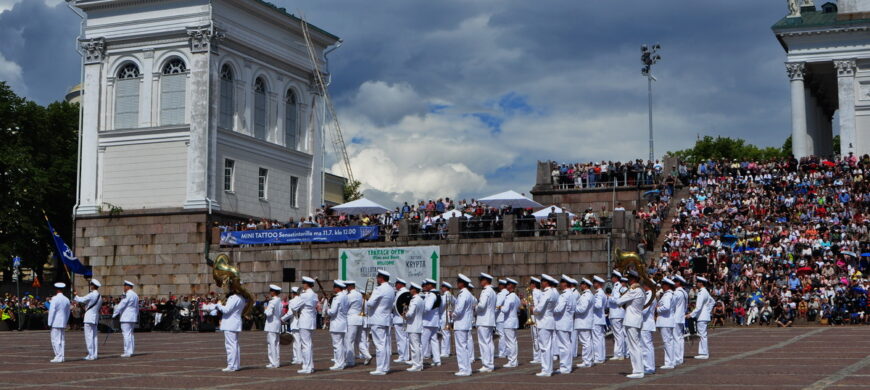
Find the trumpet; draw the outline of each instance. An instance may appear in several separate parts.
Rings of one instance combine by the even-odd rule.
[[[533,307],[534,309],[533,291],[532,287],[526,287],[526,296],[524,300],[526,313],[527,317],[526,326],[535,326],[536,324],[534,317],[534,314]]]

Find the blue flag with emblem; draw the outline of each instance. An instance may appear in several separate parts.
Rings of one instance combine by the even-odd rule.
[[[82,275],[86,277],[92,277],[92,267],[82,264],[74,254],[72,250],[64,241],[53,228],[46,215],[45,217],[46,221],[51,232],[56,249],[55,254],[65,265],[69,272]]]

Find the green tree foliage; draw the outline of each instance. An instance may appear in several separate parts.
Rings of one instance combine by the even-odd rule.
[[[56,102],[46,106],[41,106],[16,95],[5,82],[0,82],[0,137],[3,141],[0,145],[0,267],[10,271],[12,256],[21,256],[24,266],[34,269],[38,275],[42,275],[42,267],[52,250],[52,242],[42,214],[43,209],[59,234],[70,244],[72,231],[72,208],[75,202],[78,122],[79,112],[78,105],[64,102]]]
[[[343,188],[343,194],[344,202],[348,202],[362,198],[362,194],[360,191],[361,182],[357,180],[347,183]]]
[[[792,137],[788,136],[784,142],[781,150],[784,156],[790,156],[792,152]],[[832,150],[835,155],[839,155],[840,151],[840,135],[835,135],[832,139]]]
[[[693,148],[686,149],[667,153],[667,155],[677,157],[684,161],[691,163],[695,163],[710,159],[720,159],[757,160],[764,160],[783,157],[784,155],[781,149],[772,147],[760,148],[754,145],[748,144],[742,139],[734,139],[727,137],[717,137],[705,136],[704,138],[697,140]]]

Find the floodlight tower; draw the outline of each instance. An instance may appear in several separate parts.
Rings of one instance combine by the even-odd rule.
[[[662,58],[657,52],[661,49],[661,45],[657,43],[651,46],[645,44],[641,46],[641,60],[643,64],[642,73],[643,76],[647,77],[648,81],[649,118],[649,160],[654,162],[654,146],[653,125],[652,92],[652,82],[657,80],[652,74],[652,65],[656,64]]]

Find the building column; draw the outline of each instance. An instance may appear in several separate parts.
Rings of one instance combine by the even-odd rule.
[[[310,113],[305,113],[303,117],[308,118],[311,122],[307,124],[308,132],[306,139],[309,143],[307,151],[313,155],[312,167],[310,174],[308,205],[307,213],[312,216],[316,209],[320,207],[324,202],[323,197],[324,187],[323,185],[325,168],[323,159],[324,153],[323,149],[325,133],[327,124],[325,101],[320,90],[316,85],[316,81],[311,81],[309,85],[309,93],[311,98]],[[340,159],[341,155],[336,157]],[[341,159],[337,162],[341,163]],[[302,109],[300,113],[302,116]]]
[[[81,47],[85,53],[84,62],[84,77],[82,89],[81,111],[82,109],[80,162],[79,181],[79,190],[75,211],[76,215],[87,215],[98,214],[100,207],[98,197],[98,133],[100,125],[100,99],[103,80],[102,73],[105,56],[105,43],[102,37],[81,42]]]
[[[818,101],[810,88],[805,88],[805,97],[806,109],[805,107],[807,133],[806,140],[806,148],[807,154],[816,156],[819,155],[820,149],[820,130],[818,126],[819,122],[818,113]]]
[[[799,159],[809,155],[807,145],[807,124],[804,77],[806,70],[806,64],[803,62],[790,62],[786,64],[787,72],[791,81],[792,132],[792,152],[795,158]]]
[[[853,58],[846,60],[835,60],[834,63],[838,79],[839,122],[840,128],[840,151],[841,156],[848,156],[849,153],[856,153],[857,141],[857,137],[855,121],[855,76],[856,62]]]

